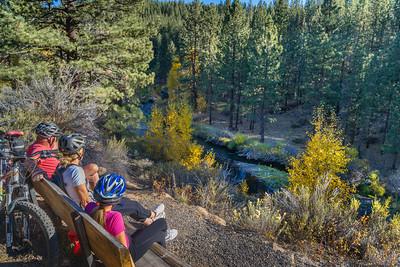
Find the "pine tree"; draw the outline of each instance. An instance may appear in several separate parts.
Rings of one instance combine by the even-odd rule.
[[[115,1],[60,1],[56,3],[52,1],[43,2],[39,1],[34,2],[26,0],[11,0],[0,6],[1,17],[0,19],[2,42],[0,49],[0,80],[13,83],[17,80],[23,79],[33,75],[55,74],[57,69],[65,65],[78,69],[81,74],[75,84],[98,82],[100,86],[97,94],[110,104],[109,115],[109,121],[105,126],[112,131],[125,131],[127,124],[135,123],[140,114],[135,96],[135,91],[148,85],[153,82],[153,75],[147,71],[152,57],[152,45],[150,39],[152,32],[151,27],[146,27],[140,18],[141,2],[129,0]]]
[[[267,12],[267,8],[263,5],[258,5],[255,11],[252,26],[252,31],[250,35],[248,48],[249,64],[249,83],[256,92],[254,101],[258,103],[259,108],[260,126],[260,141],[264,143],[265,125],[265,114],[268,109],[267,105],[271,106],[274,104],[277,93],[277,87],[279,63],[280,55],[282,51],[282,47],[279,41],[278,33],[271,16]]]
[[[205,41],[203,49],[203,53],[204,55],[201,59],[201,67],[202,81],[202,85],[206,87],[206,93],[208,117],[208,123],[212,125],[212,110],[215,87],[216,80],[217,76],[216,70],[218,67],[218,58],[220,51],[220,43],[221,21],[221,17],[218,13],[217,7],[215,5],[211,5],[204,8],[204,25]]]
[[[239,1],[235,0],[226,11],[225,17],[222,30],[221,45],[220,74],[225,84],[226,88],[229,88],[229,128],[234,130],[235,97],[240,87],[240,77],[241,73],[240,62],[242,62],[244,55],[244,51],[246,46],[249,33],[249,26],[245,14],[245,10]]]
[[[189,11],[187,15],[184,20],[184,28],[183,35],[185,50],[185,55],[189,64],[191,95],[190,99],[195,111],[197,111],[197,103],[199,95],[199,83],[200,65],[199,61],[202,56],[202,46],[205,41],[203,33],[204,33],[204,29],[203,14],[202,10],[203,8],[199,0],[196,0],[189,5]]]

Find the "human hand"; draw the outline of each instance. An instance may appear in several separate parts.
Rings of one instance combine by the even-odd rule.
[[[32,182],[38,182],[45,179],[44,175],[42,174],[44,173],[38,173],[40,174],[33,175],[31,176]]]

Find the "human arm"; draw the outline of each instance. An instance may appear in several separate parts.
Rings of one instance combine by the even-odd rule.
[[[83,207],[85,207],[90,201],[89,195],[85,184],[81,184],[74,187],[74,188],[77,193],[78,196],[80,200],[80,205]]]
[[[118,240],[119,241],[126,247],[128,247],[126,235],[124,231],[119,234],[115,236]]]

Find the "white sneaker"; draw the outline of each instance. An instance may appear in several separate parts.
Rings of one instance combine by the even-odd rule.
[[[165,213],[164,211],[165,207],[163,203],[159,204],[153,211],[155,212],[155,216],[154,220],[160,219],[161,218],[165,218]]]
[[[171,241],[177,237],[178,233],[179,232],[175,229],[167,229],[166,234],[166,239],[165,237],[166,242],[169,241]]]

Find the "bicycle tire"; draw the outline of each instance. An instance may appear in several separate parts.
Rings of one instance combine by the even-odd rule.
[[[32,245],[33,251],[38,250],[45,251],[39,255],[43,257],[42,258],[41,266],[49,267],[58,266],[59,258],[59,244],[57,234],[54,226],[52,221],[45,211],[40,207],[29,202],[23,201],[18,201],[15,206],[14,211],[10,214],[13,221],[14,226],[14,239],[19,240],[16,236],[16,224],[14,215],[20,212],[25,215],[28,215],[30,219],[29,231],[34,230],[36,225],[31,225],[32,219],[39,225],[40,231],[42,235],[39,235],[39,238],[43,238],[46,244],[42,244],[41,242],[34,240],[30,240]],[[31,237],[33,239],[36,237]]]

